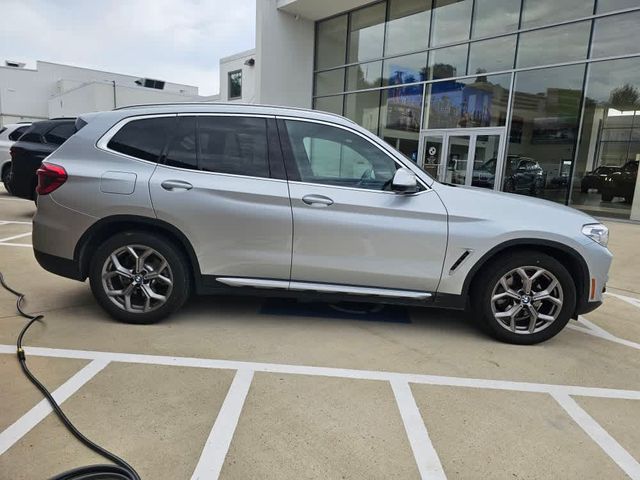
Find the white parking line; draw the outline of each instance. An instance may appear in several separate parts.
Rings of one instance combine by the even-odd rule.
[[[568,327],[574,330],[613,342],[635,349],[640,350],[640,343],[635,342],[618,337],[612,334],[581,316],[579,316],[578,321],[581,326],[569,324]]]
[[[18,234],[13,236],[0,239],[0,243],[5,243],[11,240],[12,240],[25,237],[31,235],[31,232],[27,232],[27,233]]]
[[[0,243],[0,246],[20,247],[32,247],[32,245],[30,244],[26,244],[8,243]]]
[[[253,378],[254,371],[247,369],[242,369],[237,371],[202,452],[191,479],[196,480],[203,480],[218,479],[232,440],[240,415]]]
[[[41,421],[53,410],[47,400],[43,399],[35,406],[0,434],[0,456]],[[52,394],[53,397],[60,405],[81,387],[108,365],[108,361],[96,359],[92,361],[76,373],[59,387]]]
[[[598,423],[568,395],[558,394],[552,394],[553,397],[560,405],[585,432],[591,438],[601,447],[604,451],[632,480],[640,480],[640,464]]]
[[[446,480],[446,476],[437,453],[431,441],[423,419],[417,406],[410,387],[407,382],[396,380],[391,380],[391,385],[415,459],[420,475],[423,480],[429,479]]]
[[[21,221],[9,220],[0,220],[0,225],[7,224],[17,224],[32,225],[32,222]]]
[[[606,292],[606,295],[608,295],[623,301],[632,305],[638,308],[640,308],[640,299],[635,298],[623,295],[613,293],[609,292]]]

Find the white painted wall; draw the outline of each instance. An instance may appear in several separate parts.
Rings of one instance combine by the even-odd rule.
[[[220,59],[220,85],[219,100],[224,102],[235,103],[256,103],[256,66],[245,65],[245,62],[251,59],[256,60],[256,51],[253,49]],[[242,70],[242,96],[233,100],[229,99],[229,86],[228,73],[238,70]]]
[[[256,4],[256,78],[257,90],[256,103],[292,106],[311,108],[312,104],[314,48],[314,21],[277,9],[277,0],[258,0]]]
[[[112,93],[107,94],[104,85],[112,90],[112,82],[115,81],[119,89],[123,89],[119,106],[134,103],[172,101],[198,99],[198,87],[167,82],[164,91],[141,87],[134,83],[142,77],[126,75],[46,62],[38,61],[35,69],[0,67],[0,125],[23,120],[37,120],[61,116],[73,116],[85,112],[113,108]]]

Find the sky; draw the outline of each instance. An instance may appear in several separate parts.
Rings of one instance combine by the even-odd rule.
[[[2,21],[0,28],[0,64],[6,59],[25,62],[29,68],[35,68],[35,60],[60,63],[198,86],[200,95],[211,95],[219,92],[219,58],[255,47],[255,0],[1,0]]]

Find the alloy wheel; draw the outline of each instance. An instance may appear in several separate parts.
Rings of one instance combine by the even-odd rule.
[[[158,309],[167,302],[173,287],[173,274],[171,268],[163,255],[153,248],[142,245],[127,245],[117,249],[110,254],[104,262],[101,274],[103,289],[110,301],[125,311],[135,313],[146,313]]]
[[[491,297],[491,306],[493,314],[499,325],[512,333],[521,334],[532,334],[537,333],[545,329],[557,319],[563,305],[563,289],[555,275],[544,268],[532,266],[524,266],[513,269],[502,276],[493,289]]]

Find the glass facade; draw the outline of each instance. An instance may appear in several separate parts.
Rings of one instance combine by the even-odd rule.
[[[390,0],[373,2],[355,10],[317,22],[314,85],[314,108],[342,114],[378,135],[442,181],[498,189],[566,203],[598,215],[630,218],[636,186],[640,146],[640,28],[640,1],[634,0]]]

